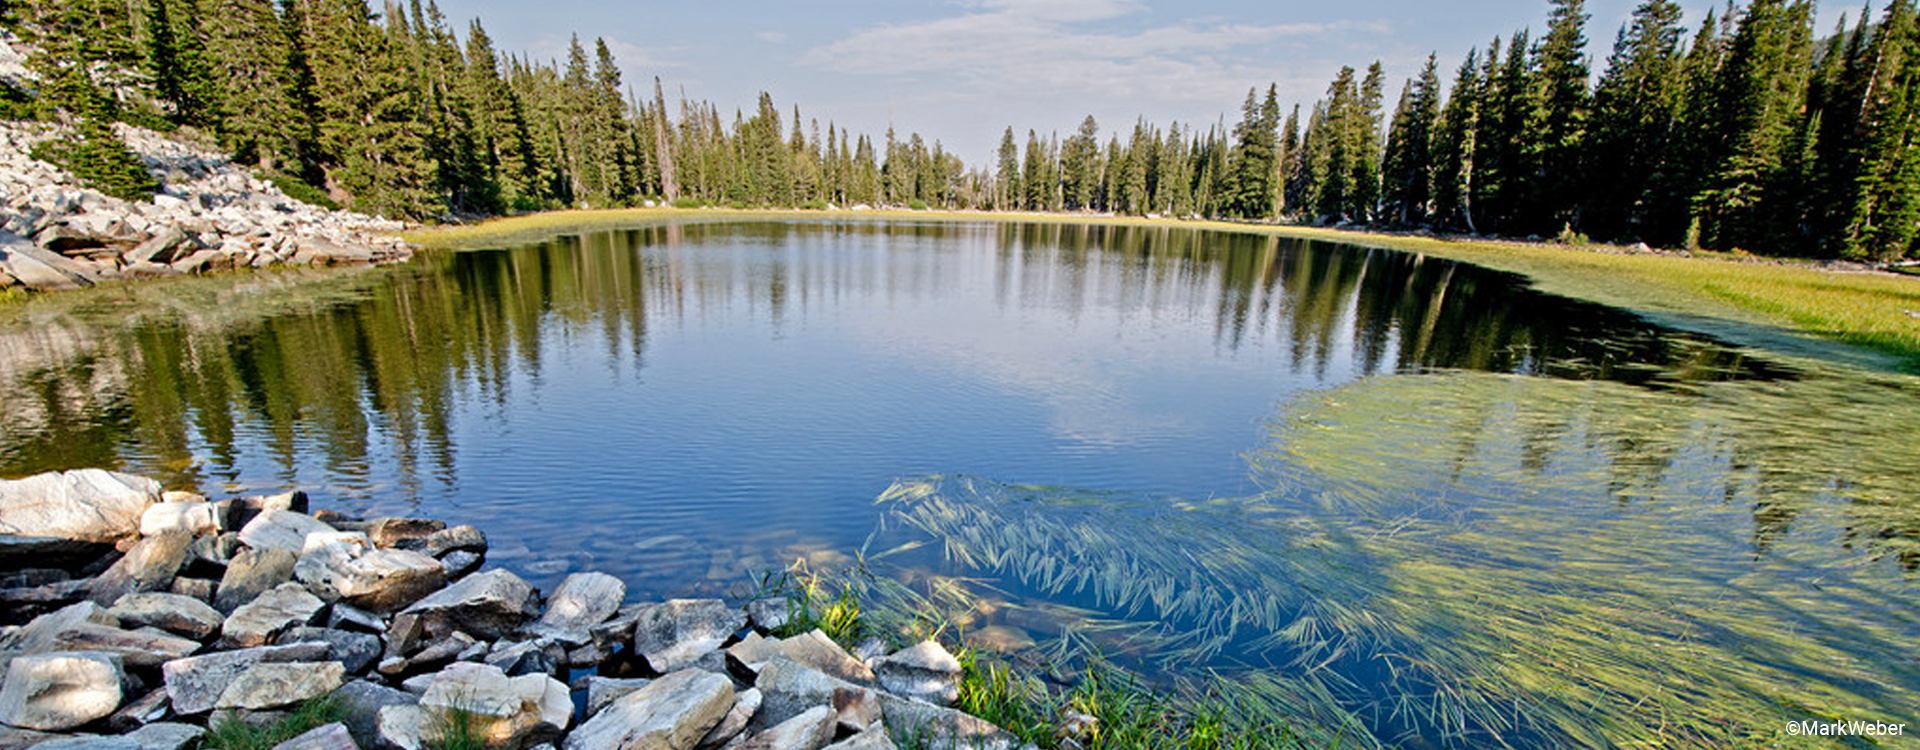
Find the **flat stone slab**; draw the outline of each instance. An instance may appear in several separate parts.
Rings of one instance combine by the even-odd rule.
[[[143,592],[129,594],[118,599],[106,612],[126,626],[136,627],[151,626],[197,640],[203,640],[220,631],[225,618],[220,612],[203,601],[179,594],[158,592]]]
[[[183,502],[164,502],[149,506],[143,513],[139,528],[142,536],[151,536],[167,531],[183,531],[194,536],[205,534],[217,534],[225,530],[226,514],[223,506],[200,500]]]
[[[336,661],[319,662],[290,662],[278,663],[260,662],[247,666],[223,691],[213,707],[253,710],[273,709],[292,705],[329,694],[343,685],[345,671],[343,665]]]
[[[571,733],[562,744],[563,750],[603,750],[607,748],[690,748],[725,717],[735,699],[732,681],[723,675],[697,670],[684,670],[665,676],[642,688],[615,701]]]
[[[328,645],[321,643],[297,643],[220,652],[168,661],[161,667],[164,684],[175,712],[187,716],[199,714],[212,710],[229,684],[255,663],[312,662],[326,659],[329,654]]]
[[[834,735],[836,712],[828,706],[816,706],[730,747],[734,750],[819,750],[831,741]]]
[[[309,538],[315,535],[340,533],[335,528],[302,513],[274,508],[261,511],[240,530],[240,540],[249,547],[255,549],[283,549],[297,556],[308,550]]]
[[[538,592],[527,582],[510,572],[502,569],[494,569],[472,575],[408,606],[401,614],[442,620],[458,629],[489,639],[497,639],[517,629],[539,613]]]
[[[64,472],[51,472],[17,480],[0,480],[0,534],[51,537],[92,542],[113,542],[137,533],[140,519],[146,508],[160,500],[161,486],[152,480],[98,469],[83,469]]]
[[[360,750],[345,724],[336,722],[318,727],[274,746],[271,750]]]

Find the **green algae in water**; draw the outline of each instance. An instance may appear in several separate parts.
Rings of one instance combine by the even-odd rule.
[[[1653,747],[1850,746],[1847,738],[1788,737],[1787,721],[1853,719],[1920,725],[1920,663],[1911,656],[1920,621],[1913,593],[1920,560],[1920,447],[1910,438],[1915,411],[1908,379],[1819,370],[1798,381],[1734,381],[1665,389],[1463,372],[1378,378],[1298,397],[1271,423],[1269,444],[1246,457],[1264,492],[1250,497],[1185,500],[940,476],[899,482],[881,498],[885,518],[870,548],[896,547],[918,537],[938,543],[875,556],[926,590],[928,580],[973,592],[914,603],[946,605],[955,621],[978,630],[1009,622],[1055,638],[1053,656],[1097,652],[1168,680],[1237,691],[1303,723],[1384,746]]]

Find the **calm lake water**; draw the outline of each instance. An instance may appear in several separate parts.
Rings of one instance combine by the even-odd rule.
[[[927,596],[979,643],[1032,655],[1098,653],[1167,681],[1217,673],[1240,694],[1364,746],[1820,746],[1824,739],[1786,736],[1787,720],[1862,719],[1920,725],[1920,608],[1915,597],[1920,548],[1920,380],[1738,350],[1610,309],[1535,293],[1513,277],[1411,254],[1190,230],[1040,225],[820,222],[686,224],[591,233],[505,249],[430,254],[405,267],[336,275],[258,274],[46,300],[0,312],[0,476],[85,466],[113,466],[219,496],[294,486],[349,514],[419,514],[480,525],[494,544],[489,559],[549,588],[569,571],[599,569],[624,577],[634,596],[741,595],[759,573],[795,563],[842,569],[859,555],[877,575],[872,597]]]

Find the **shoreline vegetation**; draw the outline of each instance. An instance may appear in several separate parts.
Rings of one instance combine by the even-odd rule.
[[[820,210],[636,208],[545,212],[463,225],[421,228],[403,235],[410,241],[432,249],[462,249],[523,243],[563,235],[685,221],[818,220],[982,222],[1078,224],[1099,227],[1220,231],[1329,242],[1425,254],[1525,276],[1543,291],[1625,309],[1667,326],[1788,354],[1920,373],[1920,278],[1859,265],[1700,251],[1668,251],[1589,244],[1569,244],[1276,224],[1063,213],[900,210]]]

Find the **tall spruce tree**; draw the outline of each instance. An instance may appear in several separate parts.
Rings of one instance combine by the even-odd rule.
[[[1666,166],[1683,88],[1680,65],[1681,9],[1674,0],[1645,0],[1635,9],[1629,23],[1621,28],[1604,72],[1595,91],[1592,124],[1586,146],[1589,184],[1582,216],[1582,230],[1602,239],[1619,240],[1651,239],[1648,208],[1657,199],[1650,186],[1657,182],[1656,172]]]
[[[1432,158],[1433,135],[1440,108],[1440,85],[1437,73],[1437,55],[1430,55],[1420,75],[1405,87],[1394,114],[1383,159],[1383,202],[1388,220],[1403,226],[1427,224],[1430,208],[1433,165]]]
[[[1787,236],[1769,205],[1788,200],[1792,186],[1783,181],[1786,160],[1810,72],[1812,6],[1804,0],[1754,0],[1740,19],[1718,79],[1712,171],[1706,189],[1694,197],[1694,207],[1702,225],[1701,241],[1708,246],[1721,249],[1775,246]]]
[[[1475,163],[1482,96],[1482,82],[1477,50],[1470,50],[1455,75],[1450,96],[1440,114],[1433,141],[1431,190],[1434,222],[1441,227],[1475,232],[1471,200],[1474,193]]]
[[[1589,69],[1586,59],[1584,27],[1588,17],[1584,9],[1584,0],[1550,0],[1552,5],[1547,32],[1534,54],[1534,85],[1538,88],[1535,121],[1539,127],[1530,129],[1537,145],[1531,162],[1534,170],[1522,204],[1529,217],[1521,226],[1546,235],[1571,227],[1586,184],[1582,145],[1586,133],[1590,102],[1588,87]]]

